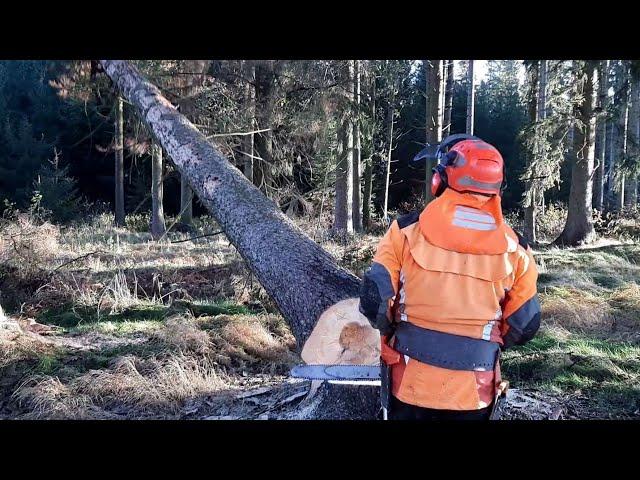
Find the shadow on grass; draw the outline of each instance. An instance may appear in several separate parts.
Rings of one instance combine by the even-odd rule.
[[[150,304],[141,304],[126,308],[116,312],[81,305],[67,304],[43,310],[36,319],[40,323],[62,327],[68,329],[83,325],[107,322],[119,323],[124,322],[162,322],[167,316],[182,313],[188,313],[194,317],[222,315],[249,315],[262,312],[259,306],[255,308],[226,301],[209,303],[191,302],[179,300],[170,305]]]

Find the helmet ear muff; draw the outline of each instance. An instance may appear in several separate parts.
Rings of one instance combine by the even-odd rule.
[[[431,192],[434,197],[438,197],[444,192],[448,185],[447,178],[446,170],[444,165],[438,164],[433,170],[432,180],[431,185]]]

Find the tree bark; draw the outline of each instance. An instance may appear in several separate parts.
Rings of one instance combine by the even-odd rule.
[[[473,135],[474,129],[475,87],[474,82],[474,60],[468,60],[468,65],[467,80],[468,84],[467,97],[467,105],[466,128],[466,133],[472,135]]]
[[[337,265],[330,254],[308,237],[234,167],[204,136],[161,95],[160,91],[127,62],[118,60],[101,60],[104,69],[123,94],[135,107],[158,141],[169,154],[177,170],[188,178],[192,187],[206,208],[210,211],[256,277],[274,301],[291,328],[299,348],[303,346],[321,315],[341,300],[359,297],[360,279]],[[322,418],[374,418],[379,409],[375,388],[340,385],[323,385],[317,396],[317,417]]]
[[[442,141],[442,91],[442,66],[443,62],[440,60],[424,60],[425,76],[426,126],[426,136],[425,140],[427,145],[433,145]],[[425,166],[425,199],[427,203],[433,199],[431,191],[431,183],[433,163],[427,159]]]
[[[443,131],[442,135],[444,139],[451,134],[451,119],[453,104],[454,73],[454,60],[447,60],[448,64],[447,69],[445,92],[444,119],[443,122]]]
[[[154,142],[151,148],[152,156],[152,208],[151,231],[152,237],[156,240],[162,237],[166,231],[163,208],[163,162],[162,149],[158,144]]]
[[[115,112],[115,137],[114,141],[115,159],[115,224],[121,227],[125,225],[124,190],[124,153],[123,146],[124,142],[123,135],[123,103],[122,96],[118,95],[116,99]]]
[[[593,208],[598,211],[603,212],[604,196],[605,163],[607,140],[607,121],[606,112],[608,105],[608,74],[609,60],[602,60],[599,64],[599,88],[598,103],[601,111],[597,118],[595,153],[596,162],[594,178],[593,203]]]
[[[352,169],[353,177],[353,203],[352,207],[353,223],[355,231],[359,232],[363,231],[362,213],[362,195],[361,176],[362,178],[361,153],[360,110],[360,60],[353,60],[354,74],[354,82],[353,86],[354,106],[353,135],[353,155],[352,159],[353,163]]]
[[[352,212],[353,202],[353,174],[352,170],[353,158],[353,124],[352,119],[353,115],[351,102],[352,96],[353,64],[349,60],[344,68],[344,79],[347,86],[340,112],[340,122],[337,133],[338,153],[336,172],[335,191],[336,192],[334,222],[334,232],[353,233],[353,216]]]
[[[592,242],[596,238],[592,215],[592,194],[593,172],[595,152],[595,132],[598,77],[597,61],[586,61],[579,79],[579,89],[582,93],[583,99],[577,110],[578,117],[584,127],[575,129],[574,134],[575,147],[572,156],[572,173],[567,220],[563,231],[555,243],[563,245],[577,245]]]

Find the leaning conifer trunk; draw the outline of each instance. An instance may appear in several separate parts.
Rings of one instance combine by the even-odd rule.
[[[308,237],[229,162],[218,149],[162,96],[159,90],[126,61],[116,60],[101,60],[104,69],[120,91],[138,111],[142,119],[169,155],[176,168],[188,181],[202,203],[212,214],[252,271],[275,303],[290,326],[300,349],[309,337],[320,317],[331,320],[336,304],[346,299],[358,297],[360,281],[357,277],[337,265],[329,253]],[[319,404],[316,416],[320,418],[372,418],[379,408],[375,388],[325,385],[316,396]]]

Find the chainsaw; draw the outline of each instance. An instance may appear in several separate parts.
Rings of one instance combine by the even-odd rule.
[[[320,381],[326,381],[333,384],[365,385],[386,387],[381,392],[381,396],[384,418],[387,418],[388,401],[390,390],[390,370],[389,366],[399,362],[399,353],[388,345],[386,337],[382,336],[381,365],[373,365],[332,364],[328,365],[318,364],[296,365],[290,372],[291,377]],[[497,388],[489,419],[494,420],[499,419],[509,386],[509,381],[502,381]]]

